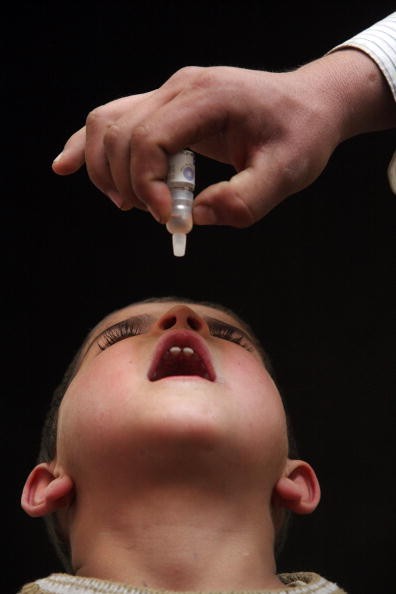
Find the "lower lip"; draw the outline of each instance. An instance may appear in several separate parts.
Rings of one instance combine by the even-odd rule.
[[[170,375],[153,381],[155,382],[153,383],[165,380],[175,380],[179,381],[194,380],[209,381],[210,383],[210,380],[201,376],[197,375],[173,375],[175,376]]]

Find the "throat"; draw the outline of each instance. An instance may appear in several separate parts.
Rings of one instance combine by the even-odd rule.
[[[92,517],[90,526],[86,523],[74,532],[76,556],[76,574],[82,576],[94,576],[104,579],[128,583],[136,587],[182,591],[257,589],[282,585],[276,576],[273,552],[273,534],[271,517],[254,518],[246,511],[254,507],[241,508],[233,502],[185,488],[184,489],[153,492],[141,502],[135,500],[132,505],[118,505],[116,513],[104,509],[98,526],[98,517]],[[95,535],[88,541],[88,534]]]

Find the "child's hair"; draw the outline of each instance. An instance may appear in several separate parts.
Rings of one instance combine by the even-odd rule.
[[[70,363],[60,383],[54,391],[43,425],[38,459],[38,463],[54,461],[56,454],[58,415],[60,406],[66,391],[79,369],[82,355],[91,332],[90,331]],[[130,305],[138,305],[148,303],[154,303],[175,302],[206,306],[226,313],[238,322],[249,334],[254,340],[257,349],[261,356],[265,367],[275,382],[274,371],[269,357],[256,337],[249,324],[243,320],[228,307],[212,302],[193,300],[189,298],[168,296],[156,298],[152,297],[136,302]],[[50,540],[65,570],[69,573],[73,573],[69,540],[62,530],[56,512],[44,518]],[[291,513],[284,509],[284,517],[278,530],[276,536],[275,551],[279,552],[283,546]],[[297,448],[291,428],[289,417],[286,411],[289,448],[289,458],[297,458]]]

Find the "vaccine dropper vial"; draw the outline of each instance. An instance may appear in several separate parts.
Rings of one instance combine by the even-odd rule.
[[[167,229],[172,235],[173,252],[175,256],[180,257],[185,255],[186,245],[186,237],[193,227],[192,212],[193,193],[195,186],[195,172],[194,155],[192,151],[188,150],[184,150],[169,157],[169,168],[167,180],[167,184],[170,190],[172,198],[172,206],[171,215],[166,225]]]

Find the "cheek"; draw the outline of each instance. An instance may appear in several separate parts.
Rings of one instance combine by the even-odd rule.
[[[116,360],[110,357],[105,360],[99,356],[84,369],[80,371],[68,388],[61,406],[59,421],[59,454],[63,453],[66,460],[77,460],[83,456],[105,456],[110,442],[116,448],[117,440],[121,441],[126,430],[130,431],[130,420],[137,417],[136,395],[141,392],[141,380],[132,361],[128,364],[123,363],[118,364]]]
[[[227,392],[232,393],[236,415],[240,415],[240,423],[246,445],[252,452],[256,451],[258,456],[275,457],[287,455],[288,445],[286,417],[282,400],[276,385],[267,371],[259,360],[247,353],[234,351],[232,355],[227,357],[227,366],[222,368],[222,380],[227,387]]]
[[[257,406],[274,403],[281,403],[280,395],[271,377],[260,360],[238,347],[231,346],[227,355],[222,361],[220,381],[236,392],[242,395],[241,403],[245,402],[247,409],[255,410]]]

